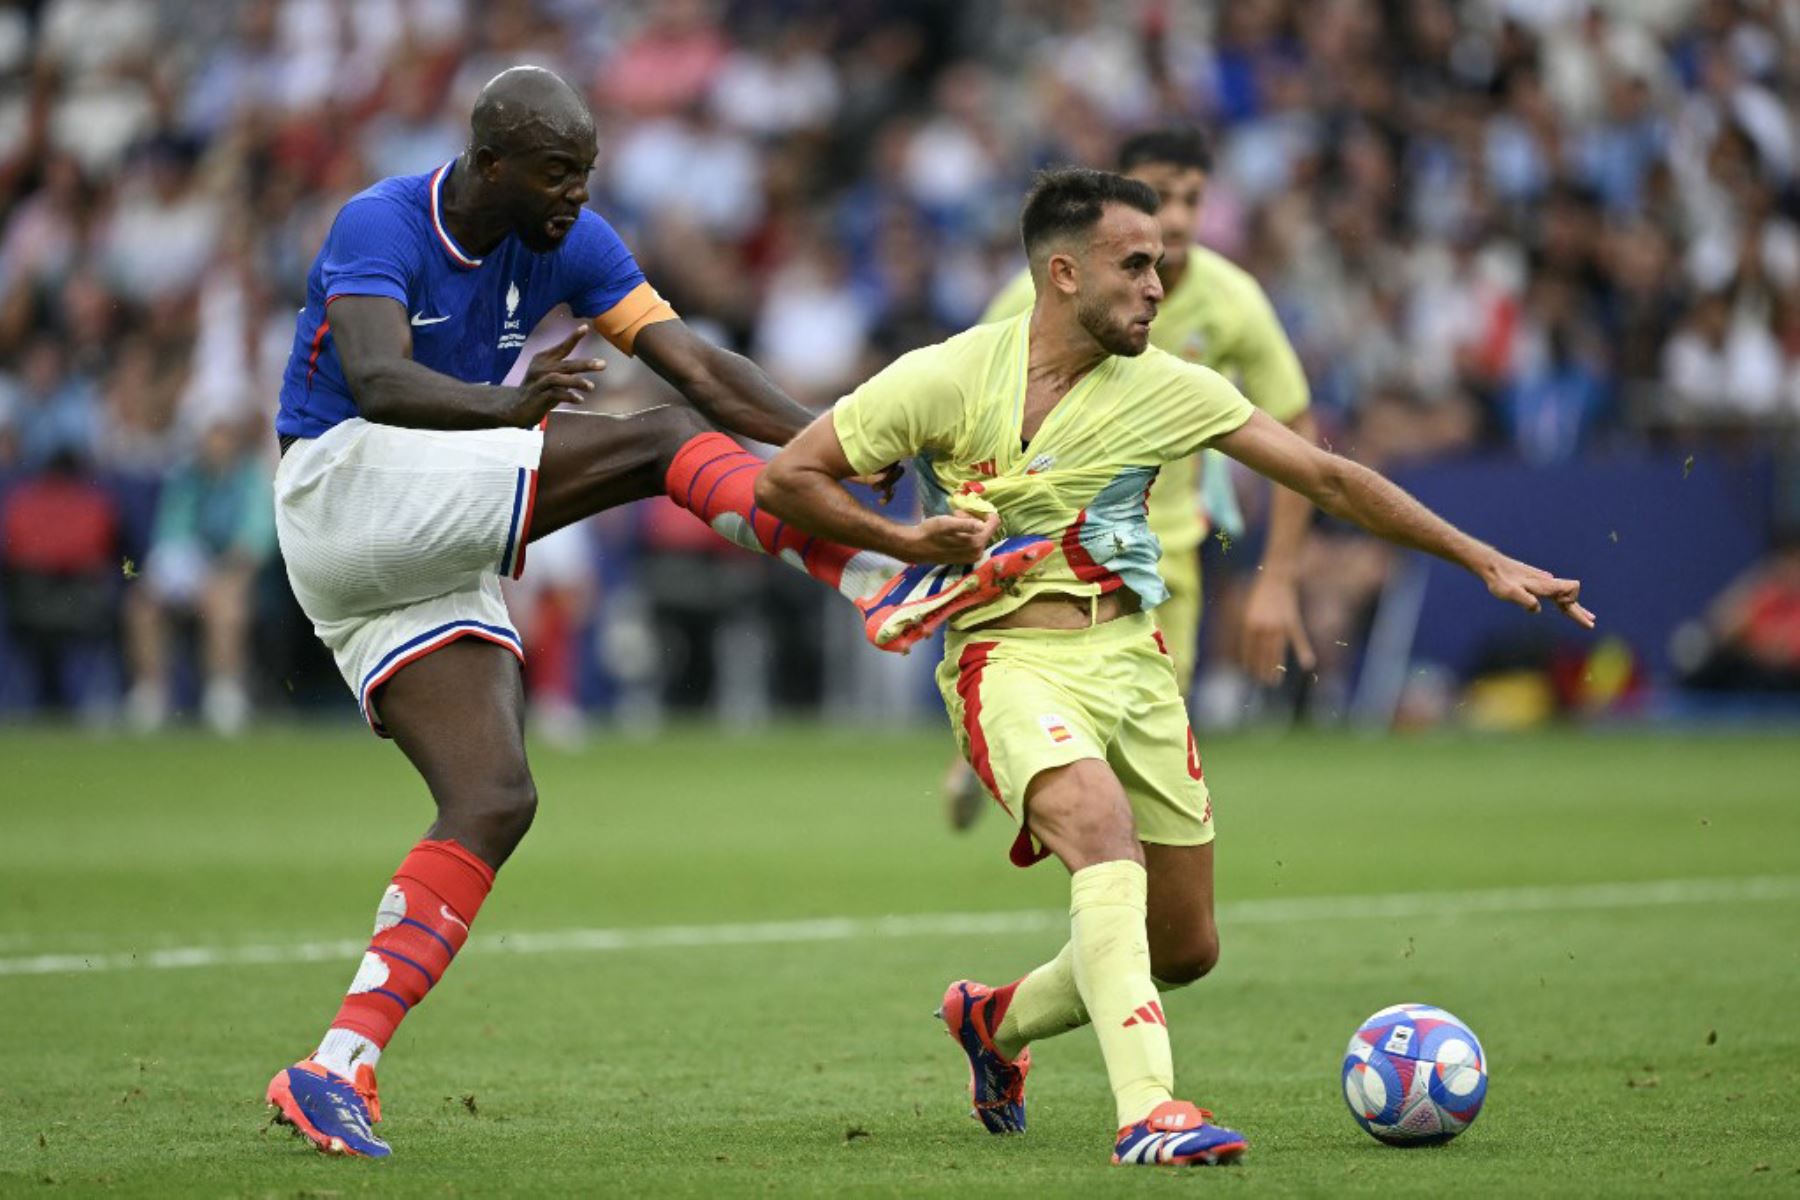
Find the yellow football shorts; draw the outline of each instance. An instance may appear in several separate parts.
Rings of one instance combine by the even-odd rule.
[[[1214,839],[1210,798],[1172,661],[1149,614],[1140,613],[1079,630],[1020,629],[952,631],[936,678],[963,754],[993,796],[1021,826],[1010,855],[1015,865],[1028,866],[1046,856],[1023,826],[1027,785],[1041,772],[1091,757],[1109,764],[1129,799],[1141,841],[1171,845],[1199,845]]]
[[[1153,610],[1156,623],[1162,632],[1175,668],[1181,694],[1185,697],[1192,687],[1197,654],[1202,607],[1201,549],[1196,547],[1164,553],[1157,567],[1169,594],[1167,598]]]

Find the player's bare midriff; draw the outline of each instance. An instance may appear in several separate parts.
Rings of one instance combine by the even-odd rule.
[[[1009,613],[973,627],[982,630],[1029,628],[1068,630],[1088,628],[1139,612],[1142,606],[1135,592],[1123,588],[1108,594],[1097,596],[1082,596],[1064,593],[1048,593],[1036,596]]]

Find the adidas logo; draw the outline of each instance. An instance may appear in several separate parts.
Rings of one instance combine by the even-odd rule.
[[[1158,1024],[1166,1028],[1167,1024],[1165,1015],[1158,1001],[1152,1001],[1147,1004],[1138,1007],[1133,1014],[1122,1023],[1122,1027],[1128,1028],[1140,1024]]]

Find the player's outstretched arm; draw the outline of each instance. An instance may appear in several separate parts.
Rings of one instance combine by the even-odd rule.
[[[604,369],[600,360],[566,358],[587,331],[582,326],[563,341],[534,356],[520,387],[504,387],[470,384],[440,373],[413,361],[410,329],[405,308],[388,297],[345,295],[332,300],[329,311],[331,334],[351,392],[363,417],[377,423],[424,429],[462,430],[533,426],[560,403],[580,403],[595,386],[584,374]]]
[[[999,530],[997,514],[982,519],[962,514],[932,517],[916,525],[900,524],[864,508],[841,482],[855,475],[835,428],[830,412],[816,419],[778,453],[756,480],[755,499],[759,508],[808,533],[854,547],[878,551],[910,563],[973,563]]]
[[[632,352],[681,393],[704,416],[731,432],[776,446],[785,445],[807,426],[813,415],[779,388],[753,361],[706,341],[679,319],[656,321],[637,333]]]
[[[1463,567],[1482,579],[1493,595],[1535,613],[1543,600],[1550,600],[1579,625],[1592,629],[1595,616],[1579,603],[1580,581],[1559,578],[1513,558],[1455,528],[1380,474],[1313,445],[1259,411],[1241,427],[1214,440],[1211,445],[1276,482],[1306,496],[1326,512],[1359,525],[1390,542],[1426,551]]]

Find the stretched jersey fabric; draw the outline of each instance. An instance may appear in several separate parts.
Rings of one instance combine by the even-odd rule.
[[[307,294],[284,377],[276,426],[278,434],[314,438],[360,412],[345,379],[332,337],[328,306],[343,295],[385,296],[403,305],[410,321],[414,361],[463,382],[500,384],[536,325],[550,310],[566,302],[578,318],[597,318],[601,331],[625,350],[641,324],[672,314],[650,286],[629,250],[604,219],[584,208],[557,250],[537,255],[511,235],[480,259],[459,247],[442,220],[441,195],[454,162],[429,173],[384,179],[345,203],[307,275]]]
[[[1024,580],[1018,592],[964,613],[952,625],[959,629],[1005,614],[1037,594],[1098,595],[1128,586],[1148,609],[1167,594],[1156,568],[1160,547],[1145,518],[1151,487],[1163,465],[1190,457],[1213,439],[1241,427],[1254,409],[1221,375],[1150,346],[1140,357],[1106,357],[1060,400],[1027,446],[1021,446],[1030,318],[1027,313],[1002,322],[978,326],[944,342],[908,353],[859,387],[834,408],[834,427],[854,471],[868,474],[897,461],[913,459],[928,513],[945,514],[957,494],[977,494],[998,509],[1005,533],[1056,536],[1060,550]]]
[[[1305,373],[1262,288],[1250,273],[1211,249],[1193,245],[1181,280],[1166,294],[1150,332],[1151,344],[1190,362],[1208,366],[1234,380],[1252,403],[1280,422],[1289,423],[1311,404]],[[1198,503],[1199,463],[1187,458],[1166,466],[1150,503],[1149,523],[1167,554],[1197,547],[1206,534],[1206,522]],[[1002,320],[1030,309],[1035,298],[1029,271],[1023,271],[1001,290],[982,317],[983,322]]]

